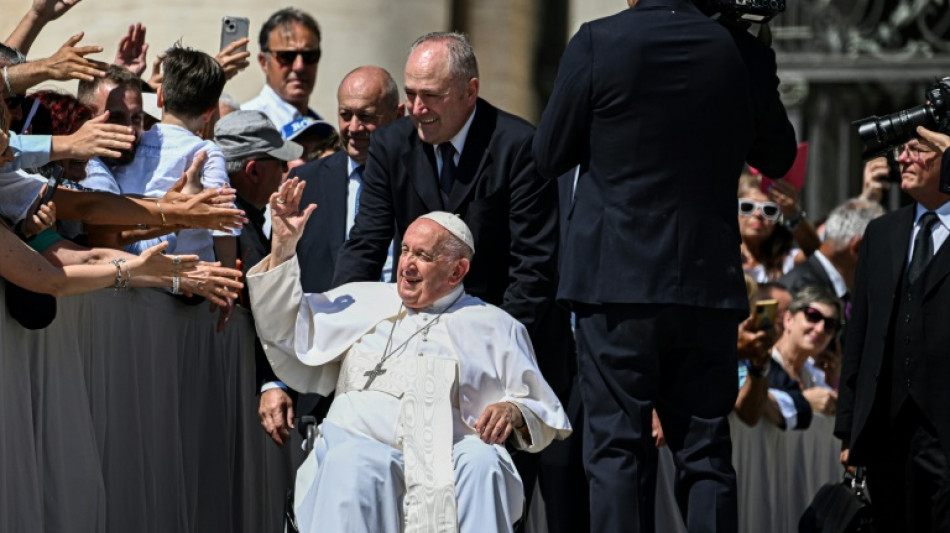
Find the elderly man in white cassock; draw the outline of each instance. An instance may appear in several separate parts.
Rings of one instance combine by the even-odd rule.
[[[572,432],[564,410],[539,371],[525,327],[502,310],[465,293],[462,283],[474,252],[471,232],[459,217],[438,211],[418,218],[405,232],[395,285],[375,282],[351,283],[322,294],[303,294],[294,250],[314,205],[298,210],[303,185],[294,179],[285,183],[269,202],[273,215],[272,252],[247,275],[257,330],[274,372],[290,387],[302,391],[336,395],[311,453],[297,474],[295,509],[301,531],[385,533],[407,531],[469,532],[510,531],[523,512],[523,485],[503,444],[536,453],[555,439],[564,439]]]

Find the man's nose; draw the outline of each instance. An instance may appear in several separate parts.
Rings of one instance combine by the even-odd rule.
[[[298,53],[296,55],[292,65],[293,70],[297,71],[301,71],[306,67],[306,63],[304,62],[302,54]]]

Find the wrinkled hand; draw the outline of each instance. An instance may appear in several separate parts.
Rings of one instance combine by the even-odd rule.
[[[130,127],[106,123],[110,114],[106,112],[87,121],[86,121],[78,131],[65,137],[70,155],[69,159],[87,160],[96,157],[105,157],[118,158],[122,154],[117,150],[131,150],[135,138]]]
[[[297,243],[302,235],[306,223],[312,213],[317,208],[316,204],[308,205],[302,212],[298,209],[305,183],[296,177],[283,183],[277,191],[271,195],[269,203],[272,217],[272,255],[278,264],[294,255]]]
[[[772,184],[767,193],[769,199],[778,204],[784,216],[792,216],[797,213],[799,204],[798,197],[798,193],[794,186],[784,180],[775,180]]]
[[[753,325],[754,317],[752,315],[740,324],[738,330],[737,347],[738,359],[743,360],[749,360],[753,366],[760,367],[764,365],[770,356],[769,352],[775,341],[774,330],[755,330]]]
[[[215,57],[216,61],[223,67],[227,80],[231,79],[243,70],[249,66],[250,51],[244,50],[238,51],[239,48],[246,46],[249,42],[249,38],[243,38],[230,44],[220,51]]]
[[[652,409],[652,426],[651,435],[654,439],[656,448],[660,448],[666,445],[665,438],[660,420],[657,413],[656,409]]]
[[[51,227],[55,224],[56,218],[56,211],[54,203],[52,201],[46,204],[38,206],[35,210],[33,215],[29,216],[23,220],[22,232],[25,237],[30,238]],[[47,186],[44,186],[38,198],[41,198],[45,192]]]
[[[828,416],[832,416],[836,413],[837,394],[835,391],[822,387],[812,387],[803,391],[803,395],[808,402],[814,412],[820,413]]]
[[[520,409],[511,402],[498,402],[487,407],[475,424],[475,428],[483,442],[490,444],[503,444],[510,435],[513,429],[524,429],[525,421]]]
[[[870,160],[865,164],[863,172],[863,184],[860,198],[872,202],[879,202],[883,196],[883,191],[889,188],[891,184],[886,181],[889,174],[889,169],[887,159],[883,157],[879,157]]]
[[[153,90],[157,91],[160,87],[163,79],[162,64],[167,55],[165,52],[161,52],[152,63],[152,71],[147,83]]]
[[[124,67],[137,76],[141,76],[147,66],[146,58],[148,45],[145,41],[146,29],[140,22],[129,26],[128,33],[121,38],[114,61],[115,65]]]
[[[40,19],[47,22],[55,20],[59,18],[75,5],[81,0],[34,0],[30,10]]]
[[[170,277],[183,275],[196,270],[199,260],[198,255],[163,255],[163,251],[168,247],[169,242],[165,241],[149,248],[142,253],[137,260],[140,264],[134,266],[132,274],[137,274],[161,277]],[[174,262],[176,257],[181,259],[178,263]]]
[[[204,297],[214,306],[221,307],[226,307],[239,296],[239,292],[243,287],[243,283],[239,281],[242,272],[231,268],[223,267],[218,263],[199,262],[195,270],[181,277],[180,284],[181,291],[188,296],[197,295]]]
[[[294,428],[293,424],[294,412],[293,403],[287,392],[280,388],[273,388],[263,392],[260,396],[259,409],[258,413],[263,427],[277,445],[281,447],[290,440],[290,429]]]
[[[950,145],[950,136],[937,132],[932,131],[922,126],[917,126],[917,132],[922,142],[929,147],[942,155]]]
[[[68,39],[62,47],[51,57],[39,60],[35,62],[42,66],[48,78],[53,80],[64,81],[76,79],[92,82],[96,77],[103,77],[105,73],[105,66],[101,63],[96,63],[84,58],[85,55],[101,52],[102,46],[75,46],[83,37],[84,33],[80,32]]]

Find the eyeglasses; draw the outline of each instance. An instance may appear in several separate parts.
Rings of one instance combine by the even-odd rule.
[[[305,64],[310,65],[316,64],[320,60],[321,54],[321,49],[313,49],[309,50],[265,50],[270,54],[283,66],[288,66],[293,64],[299,55]]]
[[[777,203],[771,202],[758,202],[748,199],[740,198],[738,201],[738,211],[741,216],[752,216],[755,212],[757,208],[760,211],[765,219],[771,221],[776,221],[780,214],[780,209]]]
[[[923,162],[925,158],[934,153],[935,152],[931,150],[917,141],[913,141],[905,144],[901,147],[898,156],[905,151],[907,152],[910,159],[917,163]]]
[[[827,317],[818,310],[812,307],[807,307],[802,310],[806,320],[810,323],[815,324],[824,321],[824,328],[826,332],[833,333],[837,331],[841,325],[839,319],[834,317]]]

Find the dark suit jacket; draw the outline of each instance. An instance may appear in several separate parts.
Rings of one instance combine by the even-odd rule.
[[[778,96],[774,53],[745,32],[734,33],[699,12],[689,0],[641,0],[637,7],[583,25],[569,43],[561,61],[555,87],[536,134],[532,148],[541,174],[553,179],[579,163],[585,172],[579,178],[562,258],[558,298],[587,303],[671,303],[729,309],[747,309],[739,251],[740,242],[735,204],[738,177],[746,160],[769,176],[782,176],[792,164],[796,150],[794,133]]]
[[[348,157],[345,151],[340,151],[334,154],[308,163],[291,171],[289,177],[299,177],[306,183],[301,200],[301,207],[314,203],[318,205],[308,221],[303,235],[297,245],[297,254],[301,269],[301,280],[304,293],[317,293],[324,292],[334,287],[333,278],[337,257],[345,241],[346,233],[347,198],[349,182],[348,167]]]
[[[374,131],[364,175],[358,216],[337,262],[334,284],[379,279],[390,240],[395,236],[398,243],[408,227],[417,217],[435,210],[443,210],[459,214],[473,232],[475,252],[470,271],[464,281],[466,291],[502,308],[525,325],[531,335],[543,373],[547,371],[548,350],[562,350],[560,346],[546,346],[552,341],[542,333],[549,330],[556,284],[556,261],[558,233],[557,183],[540,179],[531,156],[532,126],[520,118],[497,109],[480,98],[458,165],[458,174],[447,205],[443,205],[439,188],[433,148],[420,140],[409,116]],[[567,327],[564,315],[554,323]]]
[[[860,465],[875,460],[890,418],[889,405],[875,406],[875,400],[889,397],[890,380],[882,378],[890,373],[886,365],[891,365],[888,334],[904,274],[916,205],[910,205],[874,220],[868,225],[861,247],[852,299],[852,314],[848,329],[840,385],[835,435],[851,443],[850,463]],[[947,351],[950,343],[950,279],[950,243],[944,243],[935,255],[924,274],[924,290],[921,319],[913,324],[915,352],[898,356],[911,355],[913,362],[909,371],[912,381],[913,398],[926,418],[933,424],[945,453],[950,453],[950,358]]]
[[[800,290],[809,286],[819,286],[827,288],[834,291],[834,285],[817,257],[813,255],[808,257],[805,261],[797,265],[790,271],[779,278],[776,282],[783,286],[793,295]]]

